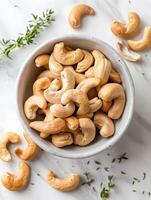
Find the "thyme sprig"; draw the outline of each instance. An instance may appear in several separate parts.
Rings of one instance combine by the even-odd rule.
[[[20,33],[16,39],[2,39],[0,42],[0,56],[1,56],[5,55],[9,57],[9,55],[14,49],[22,47],[29,44],[33,43],[34,39],[38,36],[40,32],[44,30],[44,28],[48,27],[49,24],[54,20],[52,16],[54,12],[50,9],[48,9],[42,13],[42,17],[38,16],[39,15],[32,14],[32,18],[29,22],[29,23],[26,28],[26,32],[23,34],[24,33]]]
[[[113,182],[113,176],[108,176],[108,187],[104,187],[102,182],[101,185],[100,184],[102,191],[101,189],[100,196],[102,200],[107,200],[110,196],[112,190],[115,186],[115,184]]]

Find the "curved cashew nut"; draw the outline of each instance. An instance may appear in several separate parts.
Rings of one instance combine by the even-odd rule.
[[[66,133],[61,133],[54,135],[51,136],[52,141],[52,145],[53,144],[57,147],[64,147],[72,144],[73,142],[73,138],[72,134],[67,132],[68,133],[64,132]]]
[[[83,74],[76,72],[72,66],[69,66],[65,68],[70,70],[71,70],[71,71],[74,75],[76,84],[78,84],[83,81],[86,77],[85,74]]]
[[[92,55],[94,56],[95,61],[94,65],[94,69],[95,77],[100,79],[100,86],[103,85],[108,82],[109,77],[111,69],[111,62],[105,58],[104,59],[104,55],[100,52],[101,51],[96,50],[92,51]]]
[[[15,175],[8,173],[6,173],[1,176],[1,179],[3,186],[7,188],[8,190],[13,191],[18,191],[24,189],[27,185],[29,181],[30,175],[30,168],[27,163],[23,162],[22,162],[18,164],[20,165],[19,166],[20,170],[18,174],[19,175]]]
[[[137,41],[131,40],[126,41],[128,42],[128,45],[132,50],[137,51],[142,51],[147,49],[151,47],[151,26],[149,26],[144,29],[144,33],[143,38]]]
[[[134,62],[136,62],[140,60],[141,58],[142,57],[138,54],[132,51],[128,48],[127,43],[121,40],[119,40],[116,45],[117,52],[124,58],[127,60]]]
[[[10,153],[7,148],[8,143],[10,143],[15,144],[20,142],[20,138],[18,134],[11,132],[10,132],[0,135],[0,159],[6,162],[8,162],[12,160],[11,154]]]
[[[64,192],[68,192],[74,190],[79,186],[80,182],[80,177],[77,173],[73,173],[69,174],[66,178],[63,179],[57,178],[53,172],[49,170],[47,174],[47,179],[49,184],[54,188],[60,191]]]
[[[61,75],[62,70],[63,72],[63,66],[55,60],[55,58],[53,54],[54,53],[52,53],[49,60],[49,69],[53,76],[57,78],[59,78]]]
[[[102,112],[97,112],[96,114],[95,112],[94,119],[94,123],[99,130],[100,128],[100,135],[103,137],[109,137],[113,135],[114,133],[114,124],[112,120],[105,114]]]
[[[88,98],[86,94],[86,93],[83,92],[79,90],[75,89],[71,89],[67,91],[62,95],[61,102],[61,103],[65,105],[72,101],[73,102],[77,103],[79,108],[78,107],[77,114],[77,115],[81,115],[85,114],[89,112],[89,103]]]
[[[131,37],[135,35],[139,32],[140,28],[140,18],[138,14],[134,12],[130,12],[128,15],[128,20],[129,20],[127,24],[123,24],[123,23],[117,21],[113,21],[111,27],[112,32],[117,36],[122,37]]]
[[[118,72],[112,67],[111,70],[109,77],[109,81],[110,80],[113,82],[117,83],[121,83],[121,81],[122,83],[121,78]]]
[[[77,5],[73,8],[72,9],[69,15],[68,21],[72,28],[79,28],[81,24],[81,18],[85,15],[94,15],[95,13],[94,9],[91,7],[85,4],[81,4]]]
[[[79,125],[81,130],[76,130],[74,134],[73,132],[74,140],[74,144],[76,144],[80,146],[85,146],[92,142],[93,141],[95,137],[96,131],[94,124],[89,118],[80,118],[79,121]]]
[[[69,51],[64,47],[64,43],[62,42],[55,44],[54,49],[54,53],[53,53],[56,60],[58,62],[61,64],[66,65],[72,65],[77,63],[81,61],[84,56],[84,54],[82,50],[80,49],[73,50]]]
[[[43,67],[48,68],[49,59],[50,55],[46,54],[42,54],[42,55],[37,56],[35,60],[35,63],[36,67]]]
[[[32,120],[36,118],[36,113],[38,109],[38,108],[45,109],[47,107],[47,103],[44,97],[42,96],[32,95],[34,96],[29,97],[25,102],[24,106],[24,110],[26,117],[30,120]]]
[[[65,119],[66,120],[66,124],[69,129],[74,131],[74,130],[78,129],[79,125],[79,119],[78,121],[77,117],[71,116]]]
[[[38,131],[43,133],[44,134],[39,136],[45,138],[52,134],[56,134],[64,130],[66,126],[65,122],[64,120],[60,118],[57,118],[51,121],[35,121],[30,123],[30,127]]]
[[[44,95],[47,101],[51,103],[61,103],[61,97],[67,90],[72,89],[74,88],[75,84],[75,80],[74,75],[71,71],[70,69],[66,69],[65,67],[64,71],[61,72],[62,85],[62,89],[61,89],[57,91],[52,91],[51,88],[49,88],[44,91]]]
[[[93,113],[91,112],[88,113],[83,115],[77,115],[78,120],[79,119],[82,118],[90,118],[90,120],[93,116]]]
[[[96,97],[94,98],[90,100],[89,99],[90,113],[93,113],[97,111],[102,107],[102,103],[101,99],[98,99],[98,97]]]
[[[112,104],[112,102],[102,101],[102,105],[101,110],[106,113],[107,112],[108,112]]]
[[[54,115],[56,117],[65,118],[70,116],[74,113],[75,109],[75,107],[74,103],[70,102],[64,106],[61,104],[53,104],[50,108],[50,110],[53,116]]]
[[[49,89],[53,91],[58,91],[61,87],[61,80],[59,79],[54,79],[50,84]]]
[[[41,78],[35,81],[33,85],[33,94],[36,95],[42,95],[43,97],[43,91],[49,87],[50,85],[50,79],[46,77],[42,77],[44,78]]]
[[[84,54],[84,57],[82,61],[77,64],[76,71],[81,73],[82,72],[86,71],[92,64],[93,62],[93,57],[91,53],[85,50],[82,50]]]
[[[105,85],[100,89],[100,90],[98,94],[99,98],[100,98],[105,101],[111,102],[113,99],[114,101],[108,112],[108,116],[113,119],[118,119],[122,115],[125,105],[125,93],[123,88],[120,84],[114,83],[109,83]]]
[[[28,144],[28,147],[24,150],[23,150],[18,147],[16,147],[14,151],[16,155],[22,159],[23,160],[30,160],[34,158],[37,154],[39,150],[39,148],[29,136],[28,134],[24,132],[23,135],[24,133],[24,137]]]
[[[100,80],[97,78],[88,78],[84,80],[80,83],[79,84],[76,88],[76,89],[81,91],[87,94],[89,90],[97,86],[98,84],[99,86]]]
[[[85,70],[85,75],[88,79],[89,78],[95,77],[94,67],[95,66],[91,67],[86,71]]]
[[[41,78],[45,78],[44,77],[49,79],[51,82],[54,77],[51,73],[50,70],[45,70],[39,74],[36,79],[37,80]]]

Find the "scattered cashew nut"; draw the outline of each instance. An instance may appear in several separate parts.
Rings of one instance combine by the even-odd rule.
[[[130,12],[128,15],[128,20],[130,21],[126,24],[124,24],[122,23],[117,21],[113,21],[111,27],[112,32],[117,36],[122,37],[132,37],[134,36],[139,32],[140,28],[140,18],[138,14],[134,12]]]
[[[65,192],[73,191],[74,190],[79,186],[80,182],[80,178],[79,174],[75,173],[73,173],[69,174],[66,178],[63,179],[57,178],[53,172],[49,170],[47,174],[47,179],[49,184],[54,188],[60,191]]]
[[[77,5],[73,8],[72,9],[69,15],[68,21],[72,28],[79,28],[81,24],[81,18],[85,15],[94,15],[95,13],[94,9],[91,7],[85,4],[81,4]]]
[[[134,51],[141,51],[145,50],[149,48],[151,48],[151,26],[149,26],[144,29],[144,34],[142,38],[143,39],[137,40],[139,41],[130,40],[126,41],[128,42],[128,46]]]
[[[17,175],[9,174],[11,173],[6,173],[1,176],[1,181],[4,187],[11,191],[18,191],[24,189],[27,185],[29,181],[30,177],[30,168],[27,163],[23,162],[21,162],[20,164],[19,162],[19,166],[20,170],[18,174]]]
[[[114,124],[112,120],[104,113],[100,111],[101,112],[97,112],[94,116],[94,123],[99,130],[100,128],[100,134],[101,136],[106,138],[111,136],[113,135],[115,130],[114,129]]]
[[[9,133],[1,134],[0,137],[0,159],[6,162],[8,162],[12,160],[12,157],[10,153],[7,148],[7,145],[10,143],[15,144],[20,143],[20,138],[18,134],[11,132],[7,132]]]
[[[42,55],[37,56],[35,60],[35,63],[36,67],[43,67],[48,68],[49,59],[50,55],[46,54],[42,54]]]
[[[54,146],[61,148],[59,147],[64,147],[72,144],[73,142],[73,138],[72,134],[67,132],[68,133],[65,132],[63,133],[61,133],[53,135],[51,137],[52,144],[56,145]]]
[[[24,132],[23,135],[24,133],[24,137],[28,144],[28,147],[24,150],[23,150],[18,147],[16,147],[14,151],[16,155],[22,159],[23,160],[32,160],[37,154],[39,150],[39,148],[34,141],[30,138],[28,134]]]

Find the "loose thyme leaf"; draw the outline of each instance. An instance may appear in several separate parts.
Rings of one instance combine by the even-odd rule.
[[[44,12],[43,13],[43,18],[40,17],[40,16],[32,14],[32,17],[33,19],[29,21],[29,23],[26,28],[26,32],[23,34],[18,34],[18,37],[15,39],[5,40],[7,39],[2,39],[0,42],[0,56],[1,56],[5,55],[9,57],[9,55],[14,49],[22,47],[29,44],[33,43],[34,39],[39,35],[40,31],[42,31],[54,20],[52,16],[54,12],[50,9],[48,9]]]
[[[124,153],[117,158],[119,163],[120,163],[124,160],[128,160],[127,153],[126,152]]]
[[[95,164],[100,165],[101,165],[101,162],[100,162],[96,160],[94,160]]]
[[[143,180],[147,179],[146,178],[146,174],[147,173],[143,172]]]

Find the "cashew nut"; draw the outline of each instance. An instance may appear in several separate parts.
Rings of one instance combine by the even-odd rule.
[[[16,155],[22,159],[23,160],[30,160],[34,158],[37,154],[39,150],[39,148],[29,136],[28,134],[24,132],[24,137],[28,144],[28,147],[24,150],[23,150],[18,147],[16,147],[14,151]]]
[[[52,89],[50,88],[49,88],[44,91],[44,95],[47,101],[51,103],[61,103],[61,97],[67,90],[72,89],[74,88],[75,84],[75,80],[74,75],[70,69],[66,68],[61,72],[62,87],[63,88],[57,91],[50,90]]]
[[[54,53],[52,53],[49,60],[49,69],[53,76],[57,78],[61,76],[61,72],[63,71],[63,66],[55,60],[55,58],[53,54]]]
[[[125,105],[125,93],[123,88],[120,84],[114,83],[109,83],[105,85],[100,89],[100,90],[98,94],[99,98],[100,98],[105,101],[111,102],[113,99],[114,101],[108,112],[108,116],[113,119],[118,119],[122,115]]]
[[[85,75],[80,73],[76,72],[72,66],[69,66],[65,68],[70,70],[71,70],[71,71],[74,75],[76,84],[78,84],[83,81],[86,77]]]
[[[98,86],[100,82],[99,78],[88,78],[84,80],[80,83],[79,84],[76,88],[77,89],[87,94],[89,90],[97,86],[97,84]]]
[[[30,177],[30,168],[27,163],[23,162],[22,162],[18,164],[20,165],[19,166],[20,170],[18,174],[16,175],[14,175],[10,173],[6,173],[1,176],[1,181],[4,187],[11,191],[18,191],[24,189],[27,185],[29,181]]]
[[[102,103],[101,110],[106,113],[107,112],[108,112],[112,104],[112,102],[110,102],[102,101]]]
[[[82,50],[80,49],[73,50],[69,51],[64,47],[64,43],[62,42],[55,44],[54,49],[54,56],[57,62],[61,63],[59,64],[68,65],[72,65],[77,63],[81,61],[84,56],[84,54]]]
[[[53,172],[49,170],[47,174],[47,179],[49,184],[54,188],[60,191],[65,192],[73,191],[74,190],[79,186],[80,182],[80,178],[79,174],[75,173],[73,173],[69,174],[66,178],[63,179],[57,178]]]
[[[78,128],[75,132],[74,134],[73,132],[74,140],[74,144],[76,144],[80,146],[85,146],[92,142],[93,141],[95,137],[96,131],[94,124],[89,118],[80,118],[79,120],[79,124],[80,128],[78,131]]]
[[[77,5],[73,8],[72,9],[69,15],[68,21],[72,28],[79,28],[81,24],[81,18],[85,15],[94,15],[95,13],[94,9],[91,7],[85,4],[81,4]]]
[[[113,82],[117,83],[121,83],[121,81],[122,83],[121,78],[118,72],[112,67],[111,70],[109,77],[109,81],[110,80]]]
[[[61,87],[61,83],[60,79],[54,79],[50,84],[49,89],[53,91],[58,91]]]
[[[87,93],[85,93],[80,90],[75,89],[71,89],[67,91],[62,95],[61,102],[61,103],[65,105],[72,101],[78,104],[78,108],[79,107],[76,113],[78,115],[83,115],[89,112],[89,103],[88,98],[86,94]]]
[[[117,21],[113,21],[111,27],[112,32],[117,36],[122,37],[131,37],[135,35],[139,32],[140,28],[140,18],[138,14],[134,12],[130,12],[128,15],[128,20],[129,20],[127,24],[123,24],[123,23]]]
[[[141,58],[142,57],[138,54],[130,50],[127,45],[124,41],[121,40],[117,42],[116,47],[117,51],[121,56],[127,60],[134,62],[136,62],[140,60]]]
[[[85,50],[82,50],[84,54],[84,57],[82,61],[77,64],[76,71],[81,73],[82,72],[86,71],[92,64],[93,62],[93,57],[91,53]]]
[[[25,102],[24,106],[24,110],[26,117],[30,120],[32,120],[36,118],[36,113],[38,109],[38,108],[45,109],[47,107],[47,103],[44,97],[42,96],[32,95],[34,96],[29,97]]]
[[[44,134],[39,136],[42,136],[40,137],[46,138],[50,135],[52,134],[56,134],[64,130],[66,126],[65,122],[64,120],[60,118],[57,118],[51,121],[36,121],[32,122],[29,124],[31,128],[32,128],[42,133]]]
[[[42,95],[43,97],[43,91],[49,87],[50,85],[50,79],[46,77],[42,77],[44,78],[41,78],[35,81],[35,82],[33,86],[33,94],[36,95]]]
[[[102,104],[102,103],[101,99],[98,99],[98,97],[96,97],[94,98],[90,100],[89,99],[90,113],[93,113],[97,111],[101,108]]]
[[[151,48],[151,26],[149,26],[144,29],[144,34],[142,38],[143,39],[137,40],[139,41],[130,40],[126,41],[128,42],[128,45],[132,50],[137,51],[141,51],[145,50],[149,48]]]
[[[74,103],[70,102],[64,106],[61,104],[53,104],[50,108],[50,110],[53,116],[54,115],[56,117],[65,118],[70,116],[74,113],[75,109],[75,107]]]
[[[38,80],[39,79],[45,77],[49,79],[50,79],[50,81],[54,78],[50,71],[51,70],[44,70],[44,71],[40,73],[36,79]]]
[[[50,55],[46,54],[42,54],[42,55],[37,56],[35,60],[35,63],[36,67],[43,67],[48,68],[49,59]]]
[[[100,128],[100,135],[103,137],[109,137],[113,135],[114,133],[114,124],[112,120],[104,113],[100,111],[100,112],[95,113],[94,118],[94,123],[99,130]]]
[[[90,118],[90,120],[93,116],[93,113],[91,112],[88,113],[83,115],[79,115],[75,116],[79,119],[82,118]]]
[[[73,142],[73,138],[72,134],[67,132],[68,133],[64,132],[66,133],[62,133],[56,134],[51,136],[52,140],[52,144],[53,144],[57,147],[64,147],[72,144]]]
[[[86,72],[85,70],[85,75],[88,79],[89,78],[95,77],[94,67],[90,67]]]
[[[95,77],[100,79],[100,86],[103,85],[108,82],[109,77],[111,69],[111,62],[105,58],[104,59],[104,55],[100,52],[101,51],[96,50],[92,51],[92,55],[94,56],[95,61],[94,65],[94,69]]]
[[[67,128],[69,128],[69,129],[74,131],[74,130],[78,129],[79,125],[79,119],[78,121],[77,117],[71,116],[65,119],[66,121]]]
[[[1,134],[0,137],[0,159],[6,162],[8,162],[12,160],[11,154],[10,153],[7,148],[8,143],[17,144],[15,143],[20,143],[20,138],[18,134],[11,132],[7,132],[9,133]]]

